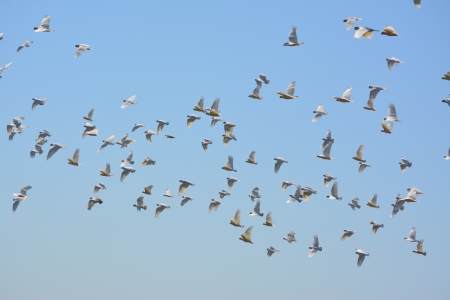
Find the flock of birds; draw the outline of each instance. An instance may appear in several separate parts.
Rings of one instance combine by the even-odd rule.
[[[211,117],[211,128],[220,121],[224,124],[223,147],[233,140],[237,141],[233,131],[237,125],[223,120],[219,109],[220,99],[216,98],[210,108],[204,108],[204,98],[202,97],[192,110]],[[282,192],[291,186],[296,186],[295,190],[286,203],[299,203],[305,201],[318,192],[311,187],[298,185],[293,182],[287,180],[282,182],[281,188]],[[408,188],[408,193],[405,198],[398,194],[392,206],[391,218],[404,209],[406,203],[417,203],[416,197],[425,194],[417,188]],[[114,134],[107,139],[103,140],[97,153],[109,146],[120,145],[120,148],[130,147],[135,141],[126,134],[117,142]],[[388,104],[388,116],[383,119],[381,123],[383,133],[392,133],[394,122],[399,122],[394,104]],[[7,132],[9,140],[13,140],[15,134],[22,134],[28,126],[21,123],[24,117],[16,117],[7,126]],[[36,143],[29,156],[33,159],[37,154],[41,155],[45,151],[41,148],[47,143],[47,138],[52,136],[48,130],[42,130],[36,139]],[[83,119],[87,120],[81,133],[83,139],[88,136],[98,136],[98,129],[93,123],[94,108]],[[331,136],[331,131],[327,131],[321,146],[322,153],[316,157],[326,160],[334,160],[331,156],[331,148],[334,142]],[[339,195],[337,178],[328,173],[323,175],[324,179],[324,186],[328,187],[330,182],[334,180],[328,199],[342,201]],[[120,178],[121,183],[131,173],[136,172],[133,168],[133,150],[120,164],[122,171]],[[249,195],[252,202],[256,201],[250,216],[264,216],[261,207],[259,188],[255,187]],[[269,84],[266,74],[262,73],[255,79],[256,85],[253,91],[248,97],[259,100],[264,98],[259,94],[263,84]],[[87,208],[91,210],[95,204],[102,204],[103,200],[98,195],[99,191],[107,188],[105,184],[101,182],[94,186],[93,192],[94,196],[90,197]],[[177,195],[182,196],[180,207],[195,199],[183,194],[187,188],[196,185],[188,180],[181,180]],[[28,185],[21,189],[20,193],[14,193],[13,213],[17,210],[19,204],[28,200],[28,192],[32,187]],[[408,236],[403,239],[407,241],[417,243],[417,249],[413,253],[427,255],[423,248],[424,239],[416,240],[416,228],[413,227]],[[363,109],[375,111],[374,102],[378,93],[387,88],[376,86],[369,86],[370,90],[368,103]],[[155,120],[158,124],[156,131],[148,130],[144,131],[147,142],[151,144],[153,135],[159,135],[169,123],[163,120]],[[363,159],[364,145],[360,145],[353,159],[359,163],[359,173],[372,166]],[[361,26],[356,26],[354,37],[371,39],[376,30]],[[276,91],[281,99],[290,100],[296,99],[295,92],[295,81],[292,81],[287,88],[286,92]],[[219,200],[212,199],[209,205],[209,212],[216,211],[222,203],[224,197],[232,195],[227,191],[223,190],[219,192]],[[50,16],[45,16],[39,27],[34,28],[34,32],[55,32],[50,27]],[[295,25],[289,35],[289,41],[283,46],[302,46],[303,42],[298,42]],[[53,157],[58,150],[66,150],[66,146],[56,143],[51,143],[47,156],[47,160]],[[318,251],[322,251],[317,234],[314,236],[308,257],[312,257]],[[333,96],[335,100],[344,103],[352,102],[351,97],[352,87],[348,87],[341,97]],[[239,238],[244,242],[253,244],[252,235],[253,226],[249,226]],[[314,112],[312,122],[316,122],[323,116],[328,115],[322,103]],[[241,210],[237,209],[235,216],[229,220],[232,226],[243,228],[241,221]],[[72,158],[68,158],[68,164],[79,167],[80,149],[76,149]],[[282,165],[289,162],[282,157],[275,157],[274,173],[278,173]],[[77,43],[75,57],[79,57],[85,50],[93,50],[89,45]],[[232,155],[228,157],[222,169],[226,171],[235,172]],[[368,253],[357,248],[355,252],[358,256],[357,266],[361,266]],[[134,206],[138,211],[146,210],[147,206],[144,202],[144,196],[140,196]],[[392,57],[386,59],[389,71],[396,65],[403,63],[398,58]],[[156,209],[154,217],[158,218],[163,211],[171,207],[163,203],[158,203]],[[412,162],[402,157],[399,163],[401,172],[405,172],[406,167],[412,167]],[[392,26],[386,26],[381,34],[388,36],[399,36]],[[194,122],[202,117],[190,113],[187,117],[187,128],[191,128]],[[351,29],[357,21],[363,19],[351,17],[344,20],[347,30]],[[121,109],[137,104],[135,95],[124,101]],[[48,99],[33,98],[32,111],[39,105],[44,106]],[[104,177],[111,177],[111,167],[108,162],[104,169],[100,169],[100,175]],[[246,163],[257,165],[256,152],[252,150]],[[361,208],[358,198],[354,198],[348,204],[352,210]],[[357,232],[353,230],[345,230],[340,241],[345,241]],[[377,203],[377,193],[366,205],[374,209],[380,207]],[[264,226],[275,227],[272,221],[272,212],[268,211]],[[289,231],[284,239],[289,243],[296,242],[294,231]],[[373,236],[384,225],[371,220]],[[227,183],[230,191],[239,180],[233,177],[227,177]],[[147,156],[140,166],[154,165],[156,161]],[[204,139],[201,143],[203,150],[208,151],[208,145],[213,143],[211,139]],[[26,41],[18,47],[17,52],[29,47],[34,42]],[[267,258],[280,251],[271,246],[267,250]],[[143,194],[152,195],[153,184],[144,188]],[[130,131],[134,132],[146,126],[136,123]],[[163,196],[171,199],[175,197],[168,188]],[[7,70],[11,66],[12,62],[0,68],[0,72]],[[450,80],[450,70],[441,79]],[[414,0],[415,7],[420,8],[420,1]],[[450,148],[448,154],[443,158],[450,161]],[[175,136],[165,134],[165,138],[174,139]],[[450,98],[441,101],[450,105]],[[3,39],[3,33],[0,33],[0,39]]]

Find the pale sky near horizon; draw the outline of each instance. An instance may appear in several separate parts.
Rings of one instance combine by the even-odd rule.
[[[450,69],[448,1],[423,1],[421,8],[416,10],[412,1],[370,1],[229,1],[225,2],[85,1],[6,1],[2,6],[0,53],[0,66],[13,62],[0,78],[1,119],[4,126],[20,115],[29,127],[9,141],[6,131],[0,141],[3,157],[0,221],[0,299],[430,299],[450,298],[449,226],[449,161],[442,159],[449,151],[450,137],[447,131],[450,107],[441,100],[449,97],[450,81],[440,79]],[[219,96],[222,119],[237,124],[234,133],[237,139],[222,147],[223,123],[210,128],[210,116],[191,110],[202,96],[207,108]],[[286,204],[296,186],[280,191],[284,179],[318,190],[307,202]],[[412,186],[426,192],[393,218],[389,217],[397,192],[404,197]],[[343,18],[360,17],[355,25],[378,29],[371,40],[353,38],[355,30],[346,30]],[[401,123],[395,123],[392,135],[379,132],[389,104],[394,103]],[[97,153],[103,139],[115,134],[117,141],[126,133],[137,141],[129,147],[109,146]],[[92,109],[100,137],[81,138],[85,115]],[[317,159],[326,130],[333,132],[332,161]],[[45,129],[52,133],[42,155],[28,156],[40,131]],[[326,199],[332,186],[324,187],[322,174],[336,175],[342,201]],[[136,171],[120,183],[120,163],[133,150]],[[254,187],[260,187],[262,217],[249,216],[254,204],[248,196]],[[181,197],[177,194],[180,178],[196,183],[184,192],[195,199],[180,208]],[[262,101],[248,98],[255,86],[255,79],[263,71],[271,83],[261,86]],[[416,226],[418,239],[424,239],[425,256],[415,254],[416,244],[402,240]],[[30,184],[29,198],[12,214],[13,194]],[[358,174],[358,163],[352,159],[361,143],[365,145],[364,158],[373,166]],[[386,87],[375,99],[376,111],[364,110],[371,85]],[[97,194],[104,202],[86,210],[95,185],[101,181],[108,187]],[[208,214],[209,204],[223,188],[231,193],[217,210]],[[148,144],[143,131],[156,130],[158,118],[171,123]],[[296,80],[295,100],[280,100],[275,90],[285,91],[292,80]],[[52,33],[33,33],[45,15],[51,16]],[[294,25],[302,47],[282,47]],[[331,97],[339,96],[352,85],[352,103],[338,103]],[[244,243],[237,238],[252,224],[254,244]],[[311,258],[307,258],[315,233],[323,250]],[[239,207],[244,228],[235,228],[228,223]],[[328,114],[312,124],[313,112],[321,102]],[[81,167],[69,166],[66,160],[79,148]],[[386,24],[394,27],[401,36],[392,38],[380,34]],[[93,49],[75,59],[76,44],[89,44]],[[67,146],[46,161],[51,142]],[[138,213],[133,205],[141,194],[149,209]],[[358,269],[356,247],[371,254]],[[31,111],[32,97],[49,98],[46,104]],[[234,157],[235,173],[221,169],[230,154]],[[98,170],[110,162],[114,177],[101,177]],[[385,60],[393,56],[405,62],[389,70]],[[405,157],[414,164],[402,174],[398,162]],[[120,109],[123,100],[135,95],[137,105]],[[377,192],[379,209],[370,208],[365,204]],[[275,228],[263,226],[268,211],[272,211]],[[354,211],[346,204],[358,196],[362,208]],[[188,114],[202,116],[187,130],[186,122]],[[290,244],[282,239],[290,231],[295,231],[297,242]],[[288,160],[275,175],[275,156]],[[156,203],[171,205],[155,219]],[[385,224],[372,236],[370,220]],[[205,137],[214,141],[206,153],[200,144]],[[344,228],[358,232],[341,243]],[[229,175],[239,179],[231,191],[226,185]],[[258,165],[244,163],[254,149]],[[156,160],[156,165],[140,167],[146,156]],[[271,246],[281,251],[266,259],[266,248]],[[145,185],[154,185],[151,197],[141,193]],[[17,53],[17,47],[28,39],[34,43]],[[176,198],[162,197],[168,187]],[[132,133],[134,123],[146,125]],[[163,134],[175,135],[175,140],[164,139]]]

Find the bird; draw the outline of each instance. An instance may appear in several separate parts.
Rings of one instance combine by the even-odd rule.
[[[380,30],[375,30],[367,27],[357,26],[354,28],[356,31],[354,37],[359,39],[359,38],[363,37],[364,38],[370,39],[373,37],[373,33],[374,31],[378,31]]]
[[[230,219],[230,224],[236,227],[240,227],[242,228],[245,226],[241,224],[241,219],[240,221],[241,215],[241,210],[239,209],[237,209],[235,216],[235,217]]]
[[[418,254],[422,254],[422,255],[426,256],[426,253],[427,252],[423,251],[423,244],[424,240],[422,239],[418,242],[417,246],[417,250],[413,250],[414,253]]]
[[[262,224],[269,227],[275,227],[275,225],[273,225],[272,218],[272,213],[273,212],[269,211],[266,216],[266,222]]]
[[[213,141],[208,139],[204,139],[201,143],[202,146],[205,151],[209,150],[208,149],[208,147],[207,149],[208,145],[213,143]]]
[[[334,143],[334,139],[331,138],[331,132],[329,129],[326,133],[326,134],[325,138],[322,138],[323,142],[320,148],[323,149],[327,146],[328,142],[333,141]]]
[[[249,157],[246,161],[247,163],[257,165],[258,163],[259,162],[255,162],[255,157],[256,151],[252,151],[249,156]]]
[[[39,27],[34,27],[34,32],[54,32],[54,30],[49,28],[50,26],[50,16],[46,15],[45,16],[41,23]]]
[[[93,125],[89,123],[85,123],[84,128],[85,126],[85,130],[82,132],[81,132],[83,140],[86,136],[98,136],[98,129]]]
[[[384,121],[393,122],[393,121],[400,122],[401,122],[401,120],[397,118],[396,109],[394,105],[394,104],[390,103],[388,107],[388,117],[384,118]]]
[[[344,230],[345,233],[343,235],[340,240],[343,241],[344,241],[350,237],[355,233],[356,233],[356,231],[348,230]]]
[[[23,125],[23,124],[15,128],[16,129],[11,130],[12,128],[10,124],[8,124],[7,129],[7,130],[9,137],[9,141],[12,141],[15,134],[20,134],[24,133],[23,129],[30,127],[27,125]]]
[[[355,207],[359,209],[361,208],[361,207],[358,202],[359,200],[359,198],[356,198],[352,199],[350,203],[347,204],[353,209],[351,210],[355,210]]]
[[[330,156],[331,147],[334,142],[334,139],[331,139],[326,145],[323,149],[323,154],[319,155],[317,155],[317,157],[322,159],[329,160],[334,160]]]
[[[156,163],[156,161],[149,157],[148,157],[141,163],[141,167],[144,166],[151,165],[155,165]]]
[[[132,129],[131,131],[133,132],[138,129],[140,128],[144,128],[145,126],[145,125],[137,123],[136,123]]]
[[[16,117],[14,118],[13,118],[12,122],[10,122],[7,126],[7,130],[8,136],[10,133],[12,128],[15,127],[17,128],[21,126],[21,122],[19,122],[25,119],[24,117]]]
[[[26,48],[30,47],[30,44],[34,42],[32,41],[25,41],[24,43],[20,45],[17,49],[17,52],[19,52],[22,48],[26,47]]]
[[[134,102],[134,101],[136,97],[136,95],[134,95],[132,96],[126,100],[123,100],[124,103],[123,104],[121,107],[121,109],[123,109],[129,106],[130,105],[136,105],[138,104]]]
[[[153,187],[153,185],[148,185],[150,186],[145,187],[143,192],[142,193],[150,195],[152,195],[152,192],[151,191]]]
[[[222,166],[222,170],[223,169],[227,171],[232,171],[236,172],[238,171],[234,169],[233,164],[233,156],[228,156],[228,159],[224,166]]]
[[[218,207],[223,203],[217,200],[213,199],[212,199],[209,206],[209,213],[211,213],[213,211],[217,211]]]
[[[308,248],[312,250],[310,252],[308,256],[309,257],[311,257],[315,255],[317,251],[322,251],[322,247],[319,247],[318,235],[314,235],[313,240],[313,245]]]
[[[157,132],[157,134],[160,134],[164,126],[165,125],[169,125],[169,122],[167,122],[163,120],[157,120],[156,122],[158,123]]]
[[[99,183],[98,184],[94,186],[94,190],[93,193],[96,194],[98,193],[100,189],[106,190],[107,189],[105,184],[101,182]]]
[[[15,212],[17,208],[20,203],[20,202],[25,201],[27,201],[22,198],[14,198],[13,201],[13,207],[12,209],[13,213]]]
[[[182,195],[186,189],[190,187],[191,186],[195,186],[195,183],[189,182],[191,181],[184,180],[180,180],[178,181],[182,183],[181,184],[179,188],[178,195]]]
[[[378,86],[372,86],[372,85],[368,87],[371,89],[371,90],[369,94],[369,99],[366,106],[365,105],[364,109],[369,110],[376,111],[376,109],[373,105],[374,102],[376,97],[381,90],[386,90],[386,88]]]
[[[288,38],[289,40],[289,42],[283,44],[283,46],[302,46],[303,44],[303,42],[298,42],[297,37],[296,31],[296,27],[294,25],[291,30]]]
[[[364,146],[365,145],[361,144],[358,149],[356,154],[357,155],[352,158],[353,159],[360,162],[365,162],[367,161],[363,159],[363,156]]]
[[[138,212],[142,211],[140,210],[142,209],[146,210],[147,208],[146,204],[145,206],[143,199],[145,198],[142,196],[140,196],[137,200],[137,204],[133,204],[134,207],[136,207]]]
[[[308,201],[310,195],[311,196],[313,194],[317,194],[317,191],[311,188],[312,187],[305,186],[305,187],[301,189],[303,191],[302,196],[305,201]]]
[[[223,134],[222,137],[223,137],[223,141],[222,145],[225,147],[228,143],[229,141],[233,140],[237,141],[236,137],[231,133],[226,133],[228,134]]]
[[[1,67],[0,68],[0,75],[2,72],[3,71],[8,70],[10,65],[14,62],[11,62]],[[1,79],[1,76],[0,77]]]
[[[101,176],[110,177],[114,175],[111,174],[110,165],[109,163],[106,163],[106,165],[105,169],[100,169],[100,174]]]
[[[350,87],[343,93],[342,97],[335,96],[331,97],[337,101],[345,103],[351,102],[355,102],[351,100],[350,100],[352,89],[352,87]]]
[[[121,167],[125,166],[129,164],[134,164],[134,161],[132,160],[133,156],[133,151],[130,151],[130,152],[127,156],[125,160],[122,160],[122,162],[120,166]]]
[[[392,211],[390,215],[390,217],[394,217],[399,211],[403,211],[404,209],[404,205],[406,201],[406,199],[402,198],[399,193],[397,196],[394,204],[391,204],[392,208],[393,207]]]
[[[171,192],[170,189],[166,189],[166,191],[164,195],[163,196],[171,198],[175,198],[174,197]]]
[[[259,216],[261,217],[265,214],[260,212],[260,206],[261,202],[262,201],[258,200],[257,201],[252,212],[249,213],[250,216]]]
[[[198,116],[193,114],[191,114],[187,116],[188,120],[187,118],[187,128],[190,129],[192,125],[195,120],[199,120],[202,118]]]
[[[219,196],[221,200],[222,199],[226,196],[231,196],[231,193],[228,192],[224,190],[223,190],[219,192]]]
[[[123,144],[128,137],[128,133],[126,133],[121,139],[120,141],[115,141],[115,144],[123,145]]]
[[[296,81],[294,79],[287,88],[286,91],[286,93],[281,92],[277,90],[276,93],[280,95],[279,99],[280,98],[288,100],[297,99],[298,97],[299,96],[294,96],[295,86]]]
[[[422,195],[425,193],[421,191],[416,187],[412,187],[414,188],[407,188],[407,190],[409,193],[413,193],[413,192],[417,195]]]
[[[259,95],[261,87],[262,87],[262,80],[258,78],[256,80],[255,78],[256,86],[253,91],[248,97],[259,100],[262,100],[263,98],[263,97]]]
[[[94,197],[90,197],[88,204],[87,210],[91,210],[94,205],[94,204],[98,203],[101,204],[104,202],[101,200],[102,199],[96,196],[92,196]]]
[[[283,191],[288,187],[292,185],[294,185],[296,184],[288,180],[284,180],[286,181],[283,181],[281,189]]]
[[[103,149],[109,145],[113,146],[115,144],[114,142],[115,134],[114,134],[107,139],[102,141],[103,143],[98,150],[97,153],[101,151]]]
[[[445,160],[450,160],[450,149],[449,147],[448,154],[445,156],[444,157]]]
[[[79,152],[80,152],[79,148],[77,148],[74,153],[73,158],[67,158],[68,162],[68,164],[76,166],[81,166],[81,164],[79,162]]]
[[[85,44],[78,44],[74,46],[77,48],[75,55],[76,59],[77,58],[86,50],[92,50],[93,52],[94,48],[93,50],[89,45]]]
[[[408,160],[404,158],[401,158],[401,162],[399,162],[402,174],[403,172],[404,174],[406,167],[412,167],[412,162],[411,162]]]
[[[30,152],[30,157],[33,158],[34,158],[36,153],[38,153],[40,155],[44,152],[41,146],[47,142],[47,140],[43,139],[36,143],[34,149],[33,148]]]
[[[253,228],[253,226],[249,226],[251,227],[248,227],[246,231],[244,232],[246,233],[241,234],[241,237],[239,239],[245,242],[249,243],[254,244],[254,241],[252,241],[251,236]]]
[[[449,98],[441,100],[443,101],[441,102],[448,104],[450,107],[450,95],[449,93]]]
[[[121,167],[123,171],[122,170],[120,181],[123,182],[123,181],[130,172],[133,173],[136,171],[131,167],[129,166],[123,166],[125,167]]]
[[[51,158],[59,149],[65,150],[68,148],[59,144],[53,143],[49,145],[53,147],[49,150],[47,157],[47,160]]]
[[[269,84],[270,82],[271,81],[266,78],[266,74],[264,73],[260,73],[259,75],[259,79],[266,84]]]
[[[360,165],[359,168],[358,172],[361,173],[363,172],[366,167],[372,167],[371,165],[365,162],[359,162]]]
[[[193,110],[201,112],[202,112],[206,111],[204,109],[204,97],[201,97],[198,103],[199,104],[196,104]]]
[[[340,200],[338,201],[342,200],[342,197],[339,197],[338,194],[338,183],[336,180],[333,184],[333,185],[331,189],[331,195],[327,195],[327,198],[334,200]]]
[[[275,173],[279,173],[278,172],[280,168],[283,163],[288,163],[288,161],[283,158],[279,157],[277,157],[273,159],[276,161],[274,168]]]
[[[17,198],[21,199],[21,201],[27,201],[28,197],[27,193],[28,191],[29,190],[33,188],[31,187],[33,186],[29,185],[22,188],[19,193],[14,193],[13,196]]]
[[[280,252],[280,251],[271,246],[270,247],[266,249],[268,251],[266,257],[269,258],[271,257],[273,253]]]
[[[4,39],[3,38],[3,33],[4,32],[0,33],[0,40]]]
[[[212,117],[210,127],[214,127],[217,122],[221,121],[223,120],[219,117]]]
[[[45,105],[45,104],[48,99],[48,98],[41,99],[39,98],[32,98],[33,102],[32,106],[32,110],[33,110],[38,106],[36,105],[41,105],[41,106]]]
[[[232,134],[234,129],[237,125],[230,122],[224,121],[223,122],[224,126],[224,130],[225,134]]]
[[[393,122],[389,122],[387,125],[384,121],[384,119],[381,123],[383,130],[380,131],[386,133],[391,134],[393,129]]]
[[[239,181],[239,180],[233,177],[227,177],[228,188],[231,190],[234,184]]]
[[[371,221],[369,224],[373,226],[372,229],[372,234],[375,235],[375,234],[380,227],[382,228],[385,226],[382,224],[378,223],[374,221]]]
[[[39,142],[49,136],[52,136],[51,133],[46,130],[42,130],[44,131],[39,132],[39,136],[36,139],[37,142]]]
[[[417,188],[413,188],[411,189],[407,189],[408,191],[408,193],[406,197],[399,197],[399,198],[411,203],[412,202],[417,202],[416,197],[422,195],[423,193],[419,190]]]
[[[443,74],[445,75],[441,78],[444,80],[450,80],[450,69],[449,72],[448,70],[446,74]],[[0,70],[0,74],[2,70],[2,69],[1,67]],[[11,64],[11,63],[7,65],[7,66]]]
[[[219,98],[216,98],[213,103],[211,107],[212,108],[206,108],[205,110],[205,114],[206,114],[213,117],[221,116],[219,108],[220,100]]]
[[[343,22],[346,22],[346,29],[349,30],[353,27],[354,23],[358,20],[362,20],[362,18],[353,17],[349,17],[349,18],[343,20]]]
[[[381,35],[392,36],[399,36],[399,35],[393,27],[389,25],[385,26],[383,32],[381,32]]]
[[[421,0],[414,0],[414,4],[416,9],[419,9],[420,8]]]
[[[94,120],[92,118],[94,111],[94,109],[91,109],[87,116],[83,116],[83,119],[90,121],[90,122],[94,122]]]
[[[324,111],[324,106],[321,104],[320,103],[317,109],[318,110],[313,111],[314,114],[315,112],[314,118],[313,116],[312,122],[316,122],[318,120],[324,115],[329,115],[327,114],[329,113]]]
[[[360,267],[362,264],[366,256],[370,256],[369,253],[367,253],[360,249],[356,249],[355,253],[358,254],[357,266]]]
[[[377,204],[377,196],[379,196],[375,193],[373,197],[368,201],[367,206],[375,208],[379,208],[379,206]]]
[[[180,204],[180,206],[184,206],[188,201],[192,201],[195,199],[189,196],[182,196],[182,200]]]
[[[390,57],[392,58],[386,58],[387,63],[388,65],[388,69],[391,70],[392,70],[392,69],[394,65],[394,64],[398,66],[400,63],[404,63],[398,59],[394,57]]]
[[[164,211],[166,209],[170,209],[170,206],[167,205],[163,203],[158,203],[160,204],[156,204],[157,206],[155,213],[155,218],[159,218],[159,216],[163,210]]]
[[[332,180],[336,180],[337,178],[328,173],[327,173],[323,175],[324,179],[324,186],[327,187],[329,186],[329,184]]]
[[[301,202],[303,197],[302,192],[301,185],[297,185],[296,190],[295,189],[294,195],[289,195],[290,197],[290,199],[285,202],[287,203],[293,203],[297,201],[299,203]]]
[[[151,130],[147,130],[144,132],[146,135],[146,139],[149,144],[151,141],[151,139],[152,135],[156,135],[156,132],[155,132]]]
[[[261,197],[259,193],[259,189],[260,188],[256,187],[252,190],[252,193],[248,195],[251,199],[252,203],[256,198],[261,198]]]
[[[416,228],[414,227],[412,227],[412,229],[409,233],[408,237],[405,237],[404,240],[411,242],[418,242],[420,241],[416,240]]]
[[[116,142],[116,143],[121,145],[120,149],[127,147],[129,147],[132,143],[136,141],[137,140],[132,139],[127,137],[127,138],[121,140],[121,142]]]
[[[289,243],[296,242],[297,242],[295,238],[295,234],[297,234],[293,231],[289,231],[291,232],[288,232],[286,237],[283,237],[283,240],[285,240],[289,242]]]

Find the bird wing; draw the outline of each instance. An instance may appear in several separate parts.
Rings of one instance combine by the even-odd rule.
[[[377,95],[381,89],[377,88],[372,88],[370,92],[369,97],[368,105],[370,106],[369,103],[370,103],[372,107],[373,105],[373,103]]]
[[[417,228],[413,227],[409,234],[409,237],[414,240],[415,240],[416,234],[416,229]]]
[[[363,158],[364,145],[362,144],[361,144],[357,151],[356,156],[360,159],[362,160]]]
[[[132,161],[133,153],[133,151],[129,151],[131,152],[127,155],[126,160],[130,162]]]
[[[336,198],[338,198],[338,183],[336,180],[333,184],[331,191],[331,195]]]
[[[121,176],[120,181],[123,182],[123,181],[130,172],[130,170],[126,169],[125,168],[121,174]]]
[[[80,56],[86,49],[86,48],[79,46],[76,51],[75,56],[76,58]],[[125,102],[123,106],[122,104],[122,108],[124,107],[126,103]]]
[[[392,70],[393,67],[395,62],[394,60],[388,59],[387,61],[388,65],[388,69],[391,70]]]
[[[253,226],[251,226],[245,231],[244,235],[245,233],[245,236],[249,239],[247,240],[251,240],[251,236],[253,228]]]
[[[91,119],[92,119],[93,113],[94,113],[94,109],[91,109],[89,113],[88,114],[88,118]]]
[[[388,111],[388,117],[395,118],[396,118],[396,110],[394,104],[390,103],[392,104],[389,104]]]
[[[145,205],[143,201],[144,197],[142,196],[140,196],[137,200],[137,204],[142,207],[146,206]]]
[[[218,98],[216,98],[213,103],[211,107],[211,111],[215,111],[218,115],[219,111],[219,107],[220,99]]]
[[[302,195],[301,185],[297,185],[294,195],[298,200]]]
[[[248,160],[252,162],[255,162],[255,153],[257,152],[254,151],[253,150],[249,156],[249,159]]]
[[[255,95],[259,96],[259,93],[262,85],[261,81],[260,81],[257,79],[255,79],[255,80],[257,84],[255,88],[254,89],[252,94]]]
[[[272,225],[272,212],[268,212],[266,218],[266,223]]]
[[[344,241],[349,238],[352,234],[351,234],[347,232],[345,233],[344,233],[340,240],[343,241]]]
[[[330,140],[323,149],[323,155],[327,157],[331,157],[330,156],[331,147],[334,142],[333,140]]]
[[[94,205],[96,202],[95,200],[89,200],[87,209],[90,210],[91,210]]]
[[[59,149],[59,147],[55,146],[53,146],[49,151],[47,156],[47,160],[51,158]]]
[[[182,195],[185,190],[189,187],[189,184],[185,182],[184,182],[180,185],[178,195]]]
[[[417,247],[417,251],[419,252],[423,252],[423,244],[424,240],[422,239],[418,242]]]
[[[226,166],[228,166],[232,171],[233,169],[233,156],[228,156],[228,160],[226,164]]]
[[[155,214],[155,218],[158,218],[160,214],[165,208],[162,206],[158,206],[156,209]]]
[[[41,22],[40,27],[42,27],[46,29],[49,29],[50,23],[50,16],[45,16],[43,20]]]
[[[358,256],[357,266],[360,267],[362,264],[366,256],[367,255],[363,254],[358,253],[359,258]]]
[[[292,96],[294,96],[295,87],[296,81],[292,81],[290,85],[287,87],[286,94]]]
[[[379,226],[374,225],[372,229],[372,234],[375,235],[379,227]]]
[[[319,245],[318,236],[316,235],[314,235],[313,240],[313,246],[315,247],[319,247]]]
[[[258,199],[254,207],[254,212],[258,214],[260,214],[260,207],[261,201],[259,200]]]
[[[308,257],[311,257],[315,255],[317,251],[316,249],[311,249],[310,253],[309,253]]]
[[[204,97],[201,97],[197,105],[200,110],[203,110],[204,104]]]
[[[77,148],[74,153],[73,157],[73,161],[77,163],[78,163],[79,158],[79,154],[80,150]]]
[[[13,206],[13,212],[15,212],[17,208],[20,203],[20,201],[14,201]]]
[[[350,100],[352,89],[352,87],[350,87],[343,93],[342,98]]]
[[[105,168],[105,172],[109,174],[110,172],[110,165],[111,164],[107,163]]]
[[[238,225],[239,224],[240,224],[241,215],[241,211],[242,210],[238,209],[235,215],[234,219]]]
[[[26,195],[28,190],[32,188],[33,187],[29,185],[27,186],[22,188],[20,192],[20,194],[25,195]]]
[[[296,32],[296,28],[294,25],[291,30],[288,39],[289,37],[289,42],[294,44],[298,44],[298,42]]]
[[[276,174],[278,172],[280,168],[283,163],[283,161],[277,160],[275,164],[274,170]]]
[[[346,24],[346,29],[349,30],[352,28],[356,20],[355,18],[348,18]]]
[[[270,80],[267,80],[266,75],[265,73],[261,73],[260,72],[259,77],[265,84],[269,84]]]

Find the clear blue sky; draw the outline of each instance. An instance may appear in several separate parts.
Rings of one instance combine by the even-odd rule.
[[[79,1],[5,1],[2,6],[0,53],[0,66],[13,62],[0,80],[1,118],[3,126],[19,115],[30,128],[10,142],[5,132],[0,142],[3,158],[0,221],[0,298],[5,299],[260,299],[444,299],[450,298],[449,228],[449,162],[443,159],[450,145],[448,130],[450,107],[440,101],[450,93],[450,82],[440,79],[450,68],[448,1],[423,1],[421,9],[415,9],[412,0],[400,1],[225,1],[221,2]],[[219,96],[223,120],[238,124],[234,131],[237,139],[222,147],[223,124],[210,129],[210,117],[191,110],[203,95],[206,108]],[[393,218],[389,216],[396,195],[415,185],[426,193]],[[280,191],[284,179],[318,190],[306,203],[285,204],[295,187]],[[364,18],[356,24],[380,30],[371,40],[353,38],[354,29],[347,31],[342,20],[351,16]],[[171,199],[162,196],[168,187],[176,194],[180,178],[196,183],[184,193],[196,199],[180,208],[181,196]],[[102,140],[114,134],[119,140],[126,132],[137,141],[129,148],[109,147],[96,154]],[[208,213],[209,201],[227,186],[228,175],[240,179],[216,212]],[[402,123],[395,123],[393,135],[381,134],[381,120],[387,116],[388,103],[394,103]],[[42,155],[30,160],[29,153],[40,130],[45,129],[52,133]],[[174,141],[155,135],[151,144],[146,143],[144,129],[156,130],[158,118],[171,122],[162,132],[176,136]],[[338,178],[341,202],[327,199],[331,187],[324,188],[322,175],[329,172]],[[101,136],[81,139],[85,115],[95,107],[94,120]],[[335,141],[331,153],[333,161],[319,160],[321,140],[329,128]],[[120,183],[120,162],[133,149],[136,172]],[[426,257],[414,254],[415,244],[402,240],[415,225],[418,239],[425,239]],[[255,86],[254,78],[264,71],[271,83],[261,88],[262,102],[247,97]],[[260,187],[262,217],[248,217],[254,206],[248,195],[255,186]],[[12,194],[30,184],[29,200],[12,213]],[[99,193],[104,202],[87,211],[87,204],[96,183],[104,182],[108,189]],[[376,96],[376,112],[364,110],[369,94],[369,84],[387,87]],[[145,186],[154,184],[153,195],[143,198],[149,209],[138,213],[133,206]],[[358,162],[351,160],[360,144],[365,144],[364,158],[373,166],[358,174]],[[276,90],[283,91],[295,79],[297,100],[279,100]],[[48,13],[54,33],[34,33],[33,30]],[[303,47],[283,47],[294,24]],[[314,234],[318,235],[323,251],[307,258]],[[332,97],[341,95],[351,85],[353,103],[337,103]],[[253,225],[253,245],[237,240],[249,225]],[[370,253],[361,268],[356,267],[355,247]],[[228,225],[237,208],[241,208],[243,229]],[[313,112],[321,102],[329,114],[312,124]],[[66,164],[76,148],[80,148],[80,168]],[[68,146],[46,161],[50,143]],[[88,43],[93,49],[75,58],[75,44]],[[229,155],[233,155],[236,173],[220,169]],[[32,97],[49,98],[46,105],[31,111]],[[157,202],[172,206],[157,219],[153,217]],[[385,25],[392,25],[401,37],[380,36]],[[385,59],[394,56],[405,62],[389,71]],[[136,94],[137,105],[121,110],[122,100]],[[414,163],[402,175],[398,163],[403,156]],[[98,170],[110,162],[114,177],[101,177]],[[202,117],[187,130],[186,116],[194,112]],[[363,208],[353,212],[347,204],[353,197],[358,197]],[[279,156],[288,160],[275,175],[273,158]],[[291,229],[297,233],[297,243],[289,244],[282,239]],[[377,192],[380,209],[369,208],[365,203]],[[263,227],[267,211],[272,211],[275,228]],[[345,228],[358,231],[345,242],[339,241]],[[244,163],[253,149],[256,153],[257,166]],[[373,237],[369,221],[385,224]],[[281,250],[268,260],[265,253],[269,245]],[[204,137],[214,140],[206,153],[200,145]],[[155,166],[138,166],[148,156],[157,161]],[[17,53],[17,46],[30,39],[35,43]],[[142,123],[147,127],[130,132],[135,123]]]

